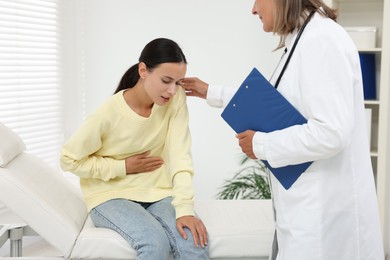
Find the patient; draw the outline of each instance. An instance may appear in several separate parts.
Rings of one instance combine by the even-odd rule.
[[[138,63],[129,68],[123,76],[113,96],[109,97],[83,124],[64,145],[61,154],[61,166],[63,170],[70,171],[79,176],[85,202],[95,225],[115,230],[129,242],[136,251],[138,260],[169,259],[169,253],[173,253],[174,259],[208,259],[207,232],[203,222],[194,215],[194,194],[192,184],[193,168],[190,148],[191,142],[188,124],[188,113],[185,94],[179,83],[185,76],[187,62],[182,50],[173,40],[158,38],[148,43],[143,49]]]

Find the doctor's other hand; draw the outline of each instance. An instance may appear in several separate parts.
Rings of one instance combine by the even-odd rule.
[[[199,97],[205,99],[206,99],[207,95],[208,87],[209,85],[205,82],[196,77],[189,77],[182,79],[180,82],[181,86],[185,89],[187,97],[188,96],[192,96]]]
[[[162,158],[158,157],[149,157],[150,151],[146,151],[146,152],[128,157],[125,161],[126,169],[126,174],[135,174],[143,172],[150,172],[155,170],[159,168],[163,165],[164,162]]]
[[[249,158],[253,159],[257,159],[253,151],[252,141],[255,134],[255,131],[249,130],[247,130],[243,132],[236,135],[237,139],[239,140],[239,144],[242,150],[242,152],[246,154]]]

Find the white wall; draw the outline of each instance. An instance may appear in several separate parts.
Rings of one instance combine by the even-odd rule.
[[[64,2],[65,14],[63,18],[66,23],[63,46],[67,56],[64,66],[68,93],[65,101],[69,111],[66,118],[67,129],[66,138],[78,126],[82,118],[82,104],[81,99],[85,98],[86,115],[90,113],[105,99],[112,94],[123,73],[132,65],[137,62],[140,53],[145,44],[156,37],[164,37],[173,39],[181,46],[188,60],[187,76],[196,76],[207,82],[237,87],[253,67],[259,68],[266,76],[270,76],[280,57],[280,51],[272,52],[278,41],[277,37],[263,32],[261,22],[257,16],[251,15],[253,0],[145,0],[141,1],[129,0],[76,0]],[[189,98],[190,127],[193,140],[193,156],[195,168],[195,181],[196,195],[198,199],[213,198],[225,179],[230,178],[239,167],[240,152],[233,132],[220,117],[222,110],[208,107],[204,100]],[[87,96],[80,96],[84,89]]]

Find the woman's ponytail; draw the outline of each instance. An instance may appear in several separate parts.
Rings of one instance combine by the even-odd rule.
[[[138,81],[140,77],[138,71],[138,63],[129,68],[122,77],[117,88],[114,93],[115,94],[122,90],[134,87]]]

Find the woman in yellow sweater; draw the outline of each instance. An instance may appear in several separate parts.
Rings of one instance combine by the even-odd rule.
[[[174,41],[162,37],[147,43],[140,56],[139,62],[131,67],[123,76],[113,96],[107,99],[83,124],[63,146],[61,157],[61,166],[64,170],[72,172],[80,177],[80,184],[87,207],[96,226],[113,229],[124,237],[137,252],[137,260],[169,259],[169,253],[173,253],[174,259],[208,259],[207,232],[203,222],[194,215],[194,194],[192,185],[193,167],[191,153],[191,140],[188,124],[188,113],[185,94],[179,83],[185,76],[187,62],[182,50]]]

